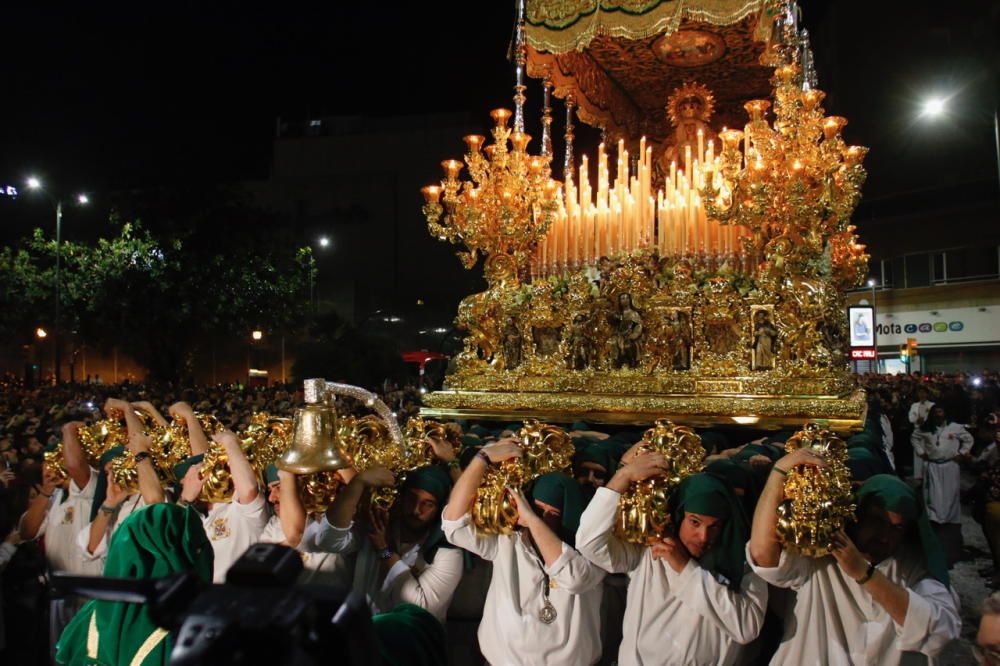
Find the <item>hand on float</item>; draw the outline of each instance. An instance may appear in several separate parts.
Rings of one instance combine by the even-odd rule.
[[[108,418],[117,419],[124,418],[125,411],[131,408],[128,402],[120,399],[112,398],[108,398],[106,401],[103,409]]]
[[[794,467],[801,465],[815,466],[821,468],[827,466],[826,461],[814,450],[807,448],[799,448],[787,454],[777,461],[774,466],[778,471],[787,475]]]
[[[435,457],[442,462],[447,463],[451,462],[457,459],[453,444],[446,438],[435,438],[429,437],[424,440],[431,448]]]
[[[844,531],[840,530],[832,536],[831,553],[847,576],[855,580],[863,579],[867,572],[869,563],[857,548],[853,541],[848,537]]]
[[[173,404],[168,408],[169,415],[174,418],[186,419],[193,416],[194,412],[191,406],[185,402],[181,401]]]
[[[204,484],[204,480],[201,476],[200,471],[201,464],[191,466],[187,471],[181,482],[182,487],[181,494],[181,499],[189,503],[195,502],[200,496]]]
[[[518,512],[517,525],[523,527],[530,528],[533,521],[539,518],[532,508],[530,503],[521,490],[508,486],[506,489],[514,500]]]
[[[374,466],[357,475],[356,480],[368,487],[386,487],[394,485],[395,481],[395,477],[390,470],[383,466]]]
[[[482,452],[487,455],[493,464],[497,464],[506,460],[521,457],[523,452],[519,445],[521,441],[514,437],[508,437],[486,445],[482,448]]]
[[[368,515],[368,537],[374,550],[379,551],[385,550],[388,546],[387,536],[388,520],[388,512],[384,510],[369,506]]]
[[[651,556],[655,559],[663,559],[675,572],[680,573],[685,567],[690,559],[690,555],[684,545],[676,537],[668,536],[657,542],[654,542],[651,547]]]

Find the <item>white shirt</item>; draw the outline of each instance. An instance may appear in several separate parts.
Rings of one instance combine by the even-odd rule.
[[[117,512],[111,516],[104,534],[93,553],[88,552],[88,547],[90,539],[90,522],[88,513],[88,523],[77,533],[76,540],[77,546],[82,552],[83,562],[90,563],[100,561],[100,567],[102,571],[110,542],[119,525],[130,515],[135,511],[146,506],[145,501],[141,493],[136,492],[125,499]]]
[[[909,422],[912,424],[917,425],[919,419],[923,422],[925,422],[931,409],[935,403],[929,400],[923,400],[925,401],[914,402],[911,406],[908,415]]]
[[[390,611],[399,603],[412,603],[426,609],[444,624],[453,593],[461,578],[464,564],[461,550],[451,548],[438,548],[432,563],[427,563],[420,552],[420,544],[401,544],[400,560],[393,565],[383,578],[381,574],[381,563],[368,538],[362,537],[353,523],[346,528],[336,528],[323,516],[318,533],[309,536],[308,552],[326,551],[344,556],[354,554],[352,585],[354,590],[365,594],[373,614]]]
[[[882,444],[892,470],[895,471],[895,464],[893,452],[894,441],[894,437],[890,420],[886,414],[880,414],[880,423],[882,434]]]
[[[576,540],[577,547],[584,556],[610,573],[628,573],[630,578],[623,627],[623,638],[618,657],[619,666],[672,665],[683,666],[728,666],[738,662],[743,646],[756,638],[762,626],[768,597],[766,583],[749,569],[743,575],[739,592],[734,591],[703,568],[692,557],[679,574],[663,560],[653,560],[650,547],[626,543],[611,532],[620,494],[608,488],[599,488],[582,516]]]
[[[890,580],[906,588],[909,596],[908,610],[903,625],[897,625],[882,606],[876,603],[864,588],[845,574],[832,556],[813,559],[782,552],[777,567],[767,568],[754,565],[748,549],[747,558],[754,570],[764,579],[775,586],[795,590],[794,605],[786,619],[784,637],[771,665],[820,664],[835,666],[894,666],[899,664],[904,651],[921,652],[932,660],[950,640],[958,638],[961,627],[958,595],[938,581],[929,577],[922,563],[914,559],[888,558],[876,568]]]
[[[245,504],[238,503],[235,494],[231,502],[213,504],[207,515],[201,518],[214,552],[213,583],[224,583],[227,571],[251,546],[259,541],[269,517],[266,502],[262,493],[258,492],[255,499]]]
[[[600,632],[600,611],[603,589],[601,585],[605,572],[588,561],[572,547],[563,542],[561,556],[547,567],[520,531],[512,535],[484,535],[477,532],[468,513],[455,521],[442,520],[442,529],[450,542],[493,563],[492,576],[478,633],[481,653],[492,666],[531,666],[592,665],[601,657]],[[557,612],[553,623],[546,625],[538,618],[544,604],[545,574],[550,580],[548,599]]]
[[[348,558],[338,554],[316,550],[316,539],[323,529],[320,520],[307,518],[307,523],[301,540],[297,548],[302,560],[304,568],[298,579],[298,584],[316,584],[349,586]],[[260,543],[284,543],[286,539],[278,515],[272,515],[261,536]]]
[[[85,559],[77,543],[77,537],[81,530],[89,527],[90,517],[98,475],[92,468],[89,479],[84,489],[79,488],[74,481],[70,478],[68,493],[62,488],[57,488],[48,500],[45,516],[39,528],[36,539],[44,538],[44,550],[50,571],[62,571],[77,575],[101,575],[103,568],[103,559]]]

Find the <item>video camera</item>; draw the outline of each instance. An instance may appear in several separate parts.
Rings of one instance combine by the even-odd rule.
[[[381,664],[368,606],[363,596],[340,587],[295,584],[304,566],[298,553],[290,547],[272,544],[253,544],[227,572],[225,584],[207,585],[190,571],[158,579],[121,579],[53,574],[51,585],[52,596],[80,595],[87,598],[147,605],[152,621],[176,635],[170,664],[178,666],[262,664],[372,666]]]

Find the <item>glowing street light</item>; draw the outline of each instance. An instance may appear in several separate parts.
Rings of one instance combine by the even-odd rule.
[[[253,330],[251,336],[254,341],[259,341],[261,340],[263,336],[263,332],[260,330]]]
[[[61,281],[60,277],[61,261],[61,224],[63,208],[63,200],[52,197],[43,187],[41,180],[34,175],[26,179],[27,189],[39,192],[46,196],[55,207],[56,219],[56,263],[54,293],[55,291],[55,313],[53,325],[54,363],[54,375],[56,384],[60,382],[61,362],[61,347],[59,338],[60,326]],[[79,194],[76,198],[77,205],[85,205],[89,203],[89,198],[84,194]],[[39,334],[39,338],[46,337]]]
[[[328,236],[321,236],[318,240],[319,246],[322,248],[326,248],[330,246],[331,241]]]
[[[45,339],[48,335],[45,329],[40,327],[38,327],[35,333],[37,338],[40,339]]]
[[[946,110],[947,102],[944,98],[935,96],[926,99],[923,104],[922,111],[923,115],[931,117],[937,117],[943,114]]]

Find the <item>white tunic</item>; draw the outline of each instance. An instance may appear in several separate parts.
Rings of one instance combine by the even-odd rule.
[[[970,451],[974,441],[972,436],[961,424],[949,423],[936,428],[934,432],[927,432],[920,428],[915,429],[911,438],[915,454],[923,454],[928,456],[929,460],[925,461],[924,482],[924,497],[929,520],[938,523],[961,523],[960,488],[960,465],[952,460],[956,455],[966,454]]]
[[[915,429],[919,429],[918,419],[921,424],[927,420],[930,411],[935,403],[928,400],[918,402],[914,402],[911,406],[908,415],[908,419]],[[919,456],[915,449],[913,455],[913,462],[914,478],[920,479],[923,478],[924,461]]]
[[[93,553],[87,552],[90,538],[90,523],[88,514],[88,523],[76,534],[76,542],[84,562],[89,566],[96,566],[94,562],[99,562],[100,569],[103,570],[103,566],[111,540],[119,525],[133,512],[146,506],[145,501],[141,493],[137,492],[127,497],[123,502],[119,510],[110,519],[104,534]]]
[[[77,575],[101,575],[103,568],[103,559],[85,559],[77,543],[77,537],[81,530],[89,527],[90,515],[97,483],[97,471],[91,470],[89,481],[81,490],[71,478],[69,482],[68,498],[63,488],[57,488],[48,500],[46,513],[37,533],[36,539],[44,538],[45,555],[50,571],[62,571]]]
[[[867,591],[844,573],[833,557],[813,559],[782,552],[776,568],[756,567],[747,550],[747,560],[760,576],[773,585],[794,590],[794,605],[786,615],[784,637],[771,665],[818,664],[833,666],[895,666],[900,663],[902,652],[919,652],[931,659],[951,640],[959,636],[961,626],[958,595],[938,581],[929,577],[922,563],[914,559],[887,559],[876,568],[890,580],[906,588],[909,596],[908,610],[902,626],[896,624],[885,609],[874,601]]]
[[[229,569],[244,553],[248,548],[259,541],[269,517],[265,497],[259,492],[254,500],[246,504],[239,503],[234,495],[234,501],[214,504],[209,511],[202,519],[205,531],[213,548],[214,553],[213,582],[222,584]]]
[[[890,420],[885,414],[880,414],[880,425],[882,433],[882,444],[891,468],[894,472],[896,468],[893,451],[894,441],[894,437]]]
[[[309,518],[302,538],[297,548],[302,560],[304,568],[298,579],[297,583],[350,586],[347,558],[337,554],[316,550],[316,539],[322,528],[321,521]],[[277,515],[272,515],[259,540],[263,543],[280,543],[285,541],[285,535]]]
[[[653,560],[650,548],[624,542],[613,535],[612,526],[620,494],[608,488],[599,488],[582,516],[576,540],[578,550],[591,561],[612,573],[628,573],[630,578],[625,612],[622,643],[618,657],[619,666],[673,665],[680,666],[726,666],[737,663],[744,646],[756,638],[762,626],[768,597],[766,583],[748,569],[743,576],[739,592],[735,592],[692,559],[679,574],[663,560]]]
[[[361,535],[353,523],[345,529],[332,526],[325,517],[321,519],[318,533],[310,536],[309,552],[323,551],[344,556],[355,554],[351,579],[353,589],[365,594],[373,614],[390,611],[399,603],[412,603],[426,609],[443,623],[453,595],[462,575],[464,560],[460,550],[451,548],[438,548],[432,563],[427,563],[420,552],[420,544],[401,544],[400,560],[382,578],[380,561],[372,547],[369,539]]]
[[[561,556],[550,566],[546,566],[520,532],[510,535],[483,535],[477,533],[468,513],[454,521],[442,520],[442,529],[450,542],[493,563],[492,576],[478,633],[481,653],[492,666],[535,666],[592,665],[601,657],[600,632],[600,612],[605,572],[588,561],[572,547],[563,542]],[[545,624],[538,618],[545,601],[543,591],[546,573],[550,581],[548,600],[556,610],[556,619],[550,624]]]

